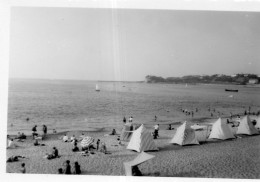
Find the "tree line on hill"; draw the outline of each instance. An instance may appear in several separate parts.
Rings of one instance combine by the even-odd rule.
[[[260,78],[255,74],[238,74],[230,76],[231,75],[223,75],[215,74],[213,75],[191,75],[180,77],[169,77],[165,78],[157,76],[147,75],[145,78],[147,83],[169,83],[184,84],[189,83],[187,84],[206,83],[215,83],[215,84],[219,83],[224,84],[222,83],[231,84],[237,84],[244,85],[249,83],[249,80],[253,80],[254,84],[259,84]]]

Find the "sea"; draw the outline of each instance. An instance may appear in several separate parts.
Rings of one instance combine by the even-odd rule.
[[[260,111],[260,88],[256,86],[228,85],[208,84],[150,84],[143,82],[115,82],[93,81],[61,80],[33,79],[9,79],[7,134],[15,134],[20,131],[26,134],[31,133],[31,128],[35,125],[41,127],[44,123],[50,130],[55,129],[58,131],[85,130],[89,128],[102,128],[109,130],[112,128],[121,128],[123,123],[123,117],[129,118],[132,115],[134,123],[145,124],[152,127],[155,123],[168,124],[177,123],[186,120],[203,122],[203,119],[210,118],[210,114],[213,112],[215,118],[229,116],[230,113],[235,114],[244,113],[245,110],[250,110],[255,112]],[[194,116],[186,115],[182,112],[183,108],[189,111],[194,111]],[[239,90],[239,92],[225,92],[226,88]],[[98,84],[100,91],[95,91],[96,84]],[[196,107],[199,112],[195,112]],[[157,115],[157,120],[154,119]]]

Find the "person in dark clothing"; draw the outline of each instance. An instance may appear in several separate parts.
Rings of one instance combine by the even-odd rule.
[[[58,151],[56,147],[53,147],[53,153],[52,153],[54,158],[58,157],[59,156]]]
[[[43,125],[42,131],[43,129],[43,134],[46,135],[47,133],[47,126],[45,125]]]
[[[32,129],[33,132],[36,132],[37,130],[37,125],[35,125]]]
[[[56,147],[53,147],[53,149],[52,154],[48,154],[47,156],[47,160],[48,158],[49,160],[52,159],[59,157],[58,151]]]
[[[14,162],[19,161],[19,158],[27,158],[23,156],[12,156],[8,158],[7,161],[8,162]]]
[[[124,116],[123,121],[124,125],[126,122],[126,118]]]
[[[133,166],[132,169],[132,175],[135,176],[142,176],[142,174],[138,167],[139,166]]]
[[[71,174],[71,169],[70,162],[71,161],[67,160],[65,166],[64,174]]]
[[[169,130],[173,129],[172,128],[171,124],[169,124],[168,129]]]
[[[80,164],[79,166],[78,162],[75,162],[74,167],[74,172],[72,173],[77,174],[81,174]]]
[[[79,150],[79,148],[77,146],[77,141],[76,143],[75,141],[74,146],[72,150],[74,152],[80,151]]]
[[[97,145],[96,149],[98,152],[99,148],[100,140],[99,138],[96,143],[96,147]]]
[[[63,174],[63,172],[62,168],[59,168],[58,170],[58,174]]]

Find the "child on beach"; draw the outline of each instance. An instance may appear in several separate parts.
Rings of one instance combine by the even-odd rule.
[[[58,174],[63,174],[63,172],[62,168],[59,168],[58,170]]]
[[[25,163],[22,163],[21,166],[21,170],[20,168],[21,173],[26,173]]]
[[[71,174],[71,169],[70,162],[68,159],[65,164],[65,167],[64,174]]]
[[[117,140],[119,145],[121,145],[120,135],[119,137],[118,135]]]
[[[75,162],[74,165],[74,172],[72,173],[77,174],[81,174],[80,164],[79,166],[78,162]]]
[[[72,150],[74,152],[80,151],[79,150],[79,148],[77,146],[77,142],[74,142],[74,146]]]

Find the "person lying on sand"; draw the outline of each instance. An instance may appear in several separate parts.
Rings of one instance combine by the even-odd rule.
[[[19,158],[27,158],[23,156],[16,156],[14,155],[10,157],[7,159],[7,162],[14,162],[19,161]]]
[[[24,142],[25,138],[26,140],[26,135],[23,134],[25,133],[20,133],[19,131],[17,137],[14,138],[18,140],[15,140],[19,142]]]

